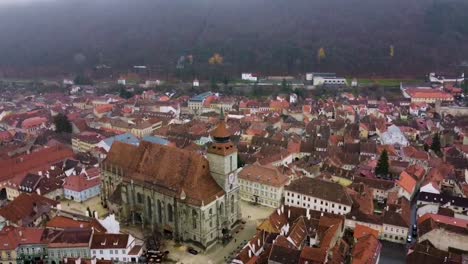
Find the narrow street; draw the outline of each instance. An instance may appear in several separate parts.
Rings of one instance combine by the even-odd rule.
[[[379,264],[400,264],[405,263],[406,257],[406,250],[407,252],[405,245],[403,244],[392,243],[387,241],[381,241],[382,245],[382,248],[380,260]]]

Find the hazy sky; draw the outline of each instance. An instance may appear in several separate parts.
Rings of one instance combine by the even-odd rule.
[[[4,5],[9,4],[7,5],[18,4],[26,4],[42,2],[49,1],[57,1],[55,0],[0,0],[0,5]]]

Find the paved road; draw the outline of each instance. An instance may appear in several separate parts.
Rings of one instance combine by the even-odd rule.
[[[407,263],[405,262],[406,256],[406,249],[404,244],[398,244],[385,241],[381,241],[383,247],[381,253],[380,262],[378,263],[383,264],[396,264]]]

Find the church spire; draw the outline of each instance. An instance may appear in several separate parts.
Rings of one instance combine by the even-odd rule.
[[[225,117],[223,108],[221,108],[220,115],[220,121],[225,121]]]
[[[224,143],[229,141],[231,136],[231,134],[227,128],[226,125],[226,123],[223,118],[219,123],[217,127],[212,131],[211,136],[215,142]]]

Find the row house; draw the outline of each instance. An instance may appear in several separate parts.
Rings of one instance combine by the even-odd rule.
[[[240,187],[240,198],[247,201],[275,208],[281,204],[283,196],[284,186],[289,183],[289,178],[278,170],[279,169],[271,166],[262,166],[256,162],[255,164],[249,165],[243,168],[238,174]]]
[[[285,187],[285,205],[311,209],[312,210],[316,210],[324,212],[328,212],[339,215],[345,215],[351,211],[353,202],[351,198],[344,187],[339,184],[311,178],[302,178],[292,182],[291,184]]]
[[[427,188],[422,187],[419,196],[418,194],[417,205],[418,205],[417,212],[418,217],[422,216],[429,213],[436,214],[439,212],[440,208],[444,208],[449,209],[454,212],[454,217],[468,219],[468,198],[454,196],[438,193],[440,191],[434,188],[431,193]]]
[[[464,219],[454,218],[449,216],[429,214],[427,214],[418,219],[417,226],[418,224],[418,241],[422,241],[427,240],[436,248],[440,250],[447,251],[451,250],[452,251],[464,252],[468,251],[468,237],[467,232],[468,220]]]
[[[134,263],[139,262],[139,256],[141,256],[143,251],[142,245],[138,245],[136,239],[132,235],[128,234],[98,234],[94,233],[90,245],[90,251],[93,258],[99,259],[110,260],[116,262],[128,263],[129,262]]]
[[[396,243],[404,244],[409,233],[409,224],[403,217],[399,209],[387,207],[381,216],[371,215],[362,213],[358,210],[352,210],[346,217],[345,226],[350,229],[354,231],[357,226],[362,225],[377,231],[380,239]]]
[[[97,133],[91,132],[83,132],[81,133],[73,136],[72,139],[72,148],[74,152],[89,152],[94,149],[101,140],[105,139],[105,137]]]

